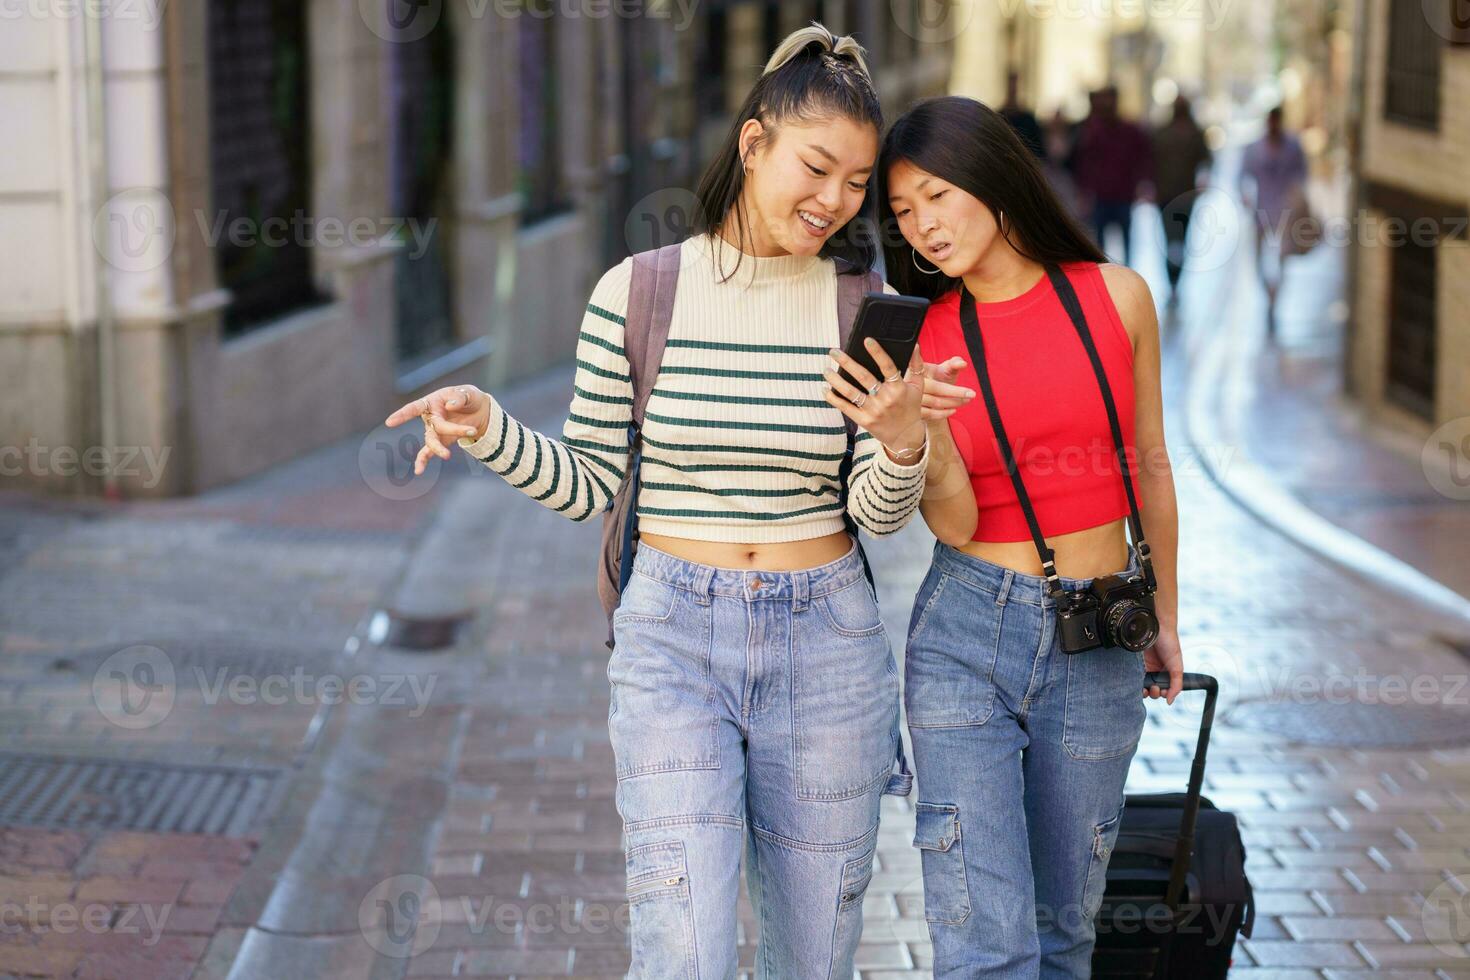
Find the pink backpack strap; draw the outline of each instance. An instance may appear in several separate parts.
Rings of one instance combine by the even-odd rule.
[[[641,429],[646,407],[656,379],[669,333],[681,255],[681,243],[675,243],[634,255],[628,307],[625,318],[624,349],[629,363],[633,389],[633,424]]]
[[[634,255],[628,305],[625,315],[624,346],[633,388],[632,418],[627,435],[629,450],[627,472],[604,513],[598,583],[599,596],[608,620],[607,647],[613,648],[612,617],[631,572],[632,557],[636,549],[636,513],[641,457],[641,431],[646,407],[656,380],[669,333],[681,254],[679,242]]]

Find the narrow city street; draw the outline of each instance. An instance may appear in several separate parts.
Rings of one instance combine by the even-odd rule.
[[[674,337],[647,442],[669,449],[641,500],[647,515],[718,538],[820,533],[840,431],[808,387],[823,355],[800,325],[832,311],[818,254],[852,257],[872,232],[894,288],[931,294],[941,275],[997,301],[996,391],[1025,417],[1026,462],[1057,465],[1042,531],[1102,505],[1068,465],[1089,455],[1085,392],[1053,355],[1075,341],[1036,260],[1079,256],[1082,234],[1144,277],[1160,319],[1163,413],[1178,508],[1178,633],[1186,670],[1219,678],[1203,792],[1239,820],[1255,902],[1228,966],[1175,965],[1162,980],[1470,980],[1470,144],[1470,0],[1264,0],[1260,2],[861,0],[336,0],[0,0],[0,120],[13,145],[0,169],[0,980],[624,979],[669,894],[688,886],[687,928],[729,939],[698,890],[716,879],[697,862],[637,870],[641,855],[671,853],[661,810],[622,828],[615,773],[606,620],[598,596],[601,514],[550,509],[600,499],[627,396],[644,284]],[[929,758],[907,797],[883,796],[874,859],[844,856],[833,955],[759,980],[820,980],[857,948],[852,980],[922,980],[936,973],[916,834],[949,798]],[[918,515],[899,534],[867,539],[884,623],[828,623],[855,638],[886,635],[902,675],[910,616],[936,541]],[[1206,699],[1150,700],[1128,792],[1183,794]],[[1136,905],[1105,900],[1101,930],[1155,931],[1148,831],[1111,844],[1104,823],[1080,849],[1089,900],[1105,863]],[[1005,862],[969,803],[935,842],[975,881]],[[894,527],[920,475],[880,466],[866,527]],[[755,980],[760,924],[741,875],[735,973],[701,980]],[[860,417],[900,460],[904,401],[871,388]],[[627,278],[626,257],[682,242],[674,307],[664,276]],[[1229,852],[1201,844],[1192,884],[1239,877]],[[1085,905],[998,900],[1042,928]],[[800,747],[811,713],[781,702],[812,670],[795,668],[775,697]],[[836,855],[836,837],[772,826],[802,854]],[[1206,938],[1228,931],[1240,905],[1204,896]],[[743,251],[739,263],[689,237],[708,232]],[[453,440],[472,433],[504,479]],[[432,396],[473,383],[509,413],[474,397]],[[1133,403],[1145,437],[1157,416],[1148,396]],[[512,436],[511,418],[569,445]],[[1093,788],[1059,783],[1049,795],[1084,802]],[[675,973],[637,955],[639,980]],[[821,691],[835,712],[858,710],[832,688]],[[767,688],[746,672],[752,712]],[[1095,666],[1085,653],[1046,674]]]
[[[607,730],[606,648],[593,586],[597,533],[534,504],[459,453],[414,484],[398,431],[384,430],[322,450],[241,485],[178,502],[80,505],[8,497],[0,532],[3,735],[26,759],[0,790],[1,975],[101,977],[620,977],[627,965],[623,859]],[[1246,460],[1351,458],[1350,447],[1306,442],[1246,405],[1254,445],[1195,444],[1189,414],[1222,411],[1195,372],[1213,356],[1309,360],[1331,350],[1340,327],[1341,255],[1322,248],[1293,264],[1276,349],[1264,355],[1249,245],[1227,236],[1204,253],[1165,329],[1167,423],[1181,512],[1181,634],[1188,668],[1217,674],[1224,686],[1207,775],[1207,795],[1240,816],[1259,908],[1253,937],[1236,948],[1235,978],[1470,977],[1470,663],[1470,622],[1334,564],[1263,522],[1210,476]],[[930,975],[912,804],[924,795],[922,771],[909,799],[887,797],[857,966],[862,980]],[[1199,714],[1197,695],[1152,705],[1130,790],[1182,789]],[[869,545],[896,654],[934,540],[921,524]],[[572,372],[563,366],[497,395],[515,416],[544,431],[559,432]],[[740,961],[750,967],[756,936],[745,900]],[[425,653],[414,634],[447,629],[450,645]],[[1139,265],[1156,289],[1165,288],[1155,246]],[[1425,557],[1429,575],[1452,572],[1449,549]],[[109,926],[80,928],[94,914]]]

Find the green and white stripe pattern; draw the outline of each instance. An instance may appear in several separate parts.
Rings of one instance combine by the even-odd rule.
[[[641,531],[693,539],[747,543],[801,540],[843,530],[837,475],[847,440],[842,415],[822,399],[829,348],[836,346],[835,272],[831,261],[805,256],[743,257],[736,277],[716,282],[713,248],[723,249],[726,273],[734,266],[733,248],[700,236],[685,242],[669,340],[646,414],[639,513]],[[478,441],[459,439],[461,445],[523,493],[576,521],[586,521],[602,511],[624,476],[628,465],[627,430],[631,414],[631,380],[622,341],[632,265],[631,257],[601,276],[586,309],[577,346],[573,398],[560,441],[532,431],[507,414],[493,398],[488,428]],[[870,434],[859,429],[847,507],[858,524],[874,536],[893,533],[910,521],[922,495],[926,461],[906,466],[891,461]]]

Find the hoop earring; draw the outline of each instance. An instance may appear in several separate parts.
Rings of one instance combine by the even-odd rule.
[[[1005,225],[1005,216],[1003,211],[999,211],[998,214],[999,218],[998,223],[1000,232],[1004,238],[1009,233],[1007,233]]]
[[[912,261],[916,269],[922,273],[930,275],[937,275],[941,272],[937,267],[932,269],[924,269],[919,263],[917,250],[911,246],[912,257]]]

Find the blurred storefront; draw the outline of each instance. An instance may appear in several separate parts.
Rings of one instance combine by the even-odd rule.
[[[1164,123],[1178,94],[1192,98],[1198,120],[1213,127],[1216,145],[1258,134],[1266,109],[1282,102],[1290,127],[1301,132],[1309,154],[1319,159],[1344,147],[1351,82],[1353,9],[1351,0],[1277,0],[1247,4],[1218,0],[1018,0],[996,3],[985,0],[957,0],[955,18],[968,24],[957,42],[953,90],[999,106],[1004,99],[1007,73],[1018,75],[1020,99],[1044,120],[1057,113],[1073,123],[1088,113],[1088,93],[1107,85],[1116,86],[1120,115],[1144,124]]]
[[[888,113],[948,86],[951,45],[939,25],[942,0],[571,3],[560,0],[474,3],[463,0],[210,0],[191,4],[42,5],[18,6],[0,30],[0,122],[27,136],[0,177],[0,445],[71,454],[72,466],[33,466],[0,476],[0,485],[123,496],[184,494],[228,483],[379,423],[387,409],[435,387],[465,380],[492,388],[572,356],[583,303],[598,275],[648,238],[676,233],[702,164],[778,39],[814,18],[866,45]],[[136,452],[170,453],[163,482],[145,485],[112,463]],[[640,207],[651,195],[674,206]]]
[[[1396,0],[1362,0],[1363,57],[1358,100],[1362,108],[1356,165],[1357,209],[1353,229],[1352,324],[1347,371],[1349,388],[1379,420],[1422,434],[1454,419],[1470,416],[1470,202],[1470,24],[1463,4]]]

